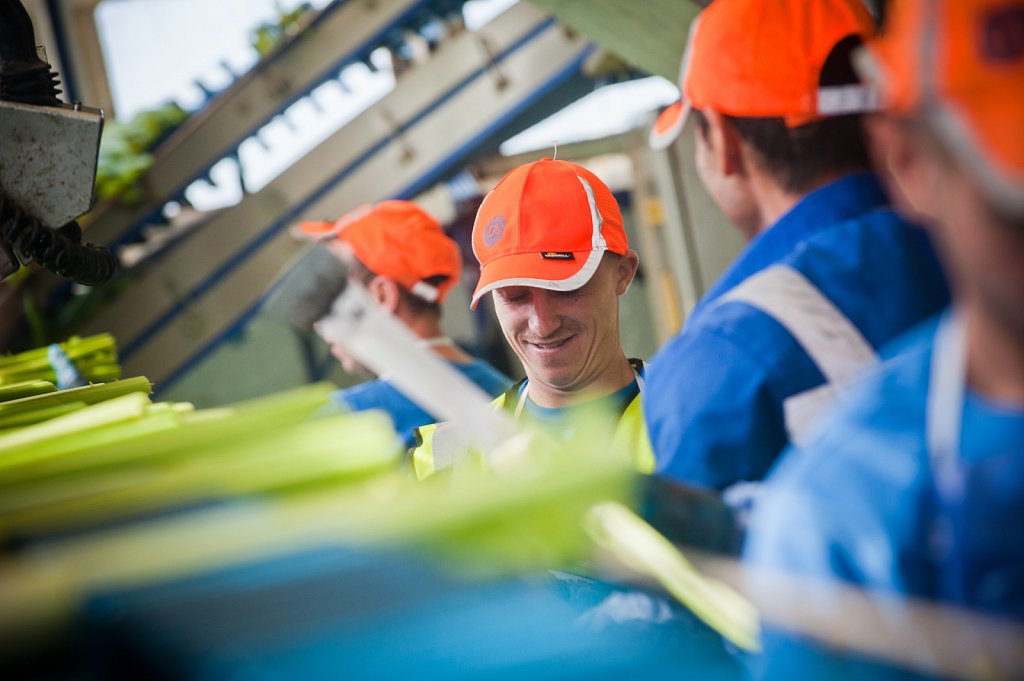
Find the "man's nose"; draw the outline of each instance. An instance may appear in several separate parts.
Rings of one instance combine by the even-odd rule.
[[[536,289],[532,296],[532,304],[529,319],[529,327],[532,334],[539,338],[545,338],[556,332],[560,325],[560,316],[551,292],[544,289]]]

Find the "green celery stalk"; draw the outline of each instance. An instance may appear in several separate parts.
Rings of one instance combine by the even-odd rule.
[[[604,502],[593,507],[584,519],[584,528],[597,545],[609,550],[613,556],[631,569],[652,578],[708,625],[743,650],[756,652],[760,650],[760,629],[758,613],[752,604],[724,583],[701,574],[673,544],[625,506],[615,502]]]
[[[57,390],[56,386],[51,382],[43,380],[29,380],[0,386],[0,402],[5,402],[11,400],[42,394],[53,392]]]
[[[0,414],[0,429],[5,433],[53,419],[78,410],[89,405],[83,401],[74,401],[42,406],[30,411],[22,411],[7,415]]]
[[[144,377],[134,377],[128,379],[68,389],[45,394],[32,396],[0,403],[0,420],[16,414],[25,414],[43,408],[67,403],[82,402],[94,404],[133,392],[152,393],[152,384]]]
[[[70,358],[83,357],[94,354],[102,354],[112,358],[116,357],[116,342],[110,334],[99,334],[83,338],[74,336],[59,344]],[[0,356],[0,370],[20,364],[48,365],[48,347],[44,346],[12,355]]]
[[[85,379],[91,381],[108,381],[120,377],[120,368],[117,363],[117,353],[115,341],[108,333],[84,338],[73,337],[60,344],[65,353],[76,366]],[[54,381],[55,375],[49,361],[49,348],[45,346],[13,355],[0,357],[0,386],[34,379]]]

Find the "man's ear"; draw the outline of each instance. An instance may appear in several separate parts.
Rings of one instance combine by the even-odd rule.
[[[901,121],[884,114],[874,114],[865,118],[864,125],[869,149],[875,168],[885,184],[895,208],[906,217],[917,222],[927,223],[934,220],[935,191],[940,183],[941,165],[925,150],[923,141],[914,137]]]
[[[400,288],[398,283],[392,279],[382,276],[377,276],[368,284],[368,289],[372,297],[386,310],[391,314],[395,314],[399,305],[400,299]]]
[[[639,257],[636,251],[632,249],[628,249],[626,253],[619,258],[617,265],[617,282],[616,291],[619,296],[624,295],[627,291],[636,274],[639,264]]]
[[[724,177],[745,173],[744,159],[741,150],[741,140],[735,128],[721,113],[711,109],[705,109],[704,115],[708,125],[707,143],[714,162]]]

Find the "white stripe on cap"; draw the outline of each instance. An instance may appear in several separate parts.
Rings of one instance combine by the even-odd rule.
[[[552,280],[533,278],[510,278],[496,281],[480,289],[473,297],[471,304],[471,308],[475,307],[479,299],[485,294],[499,288],[514,286],[523,286],[539,288],[556,291],[573,291],[579,289],[587,283],[599,267],[603,255],[607,248],[593,250],[588,257],[582,268],[570,277],[560,280]]]
[[[592,227],[592,249],[606,249],[607,245],[602,233],[603,221],[603,217],[597,207],[595,195],[591,186],[583,177],[577,176],[585,191],[590,209],[591,213]]]
[[[411,292],[426,301],[432,303],[437,301],[439,297],[439,292],[438,288],[422,281],[418,281],[411,287]]]
[[[649,147],[655,151],[661,151],[667,148],[676,141],[684,128],[692,108],[690,102],[685,100],[685,96],[683,92],[684,82],[692,60],[692,50],[702,15],[698,14],[691,22],[688,31],[688,36],[681,59],[677,86],[680,88],[680,97],[678,101],[683,102],[683,109],[675,125],[661,133],[657,132],[656,128],[652,127],[648,140]]]

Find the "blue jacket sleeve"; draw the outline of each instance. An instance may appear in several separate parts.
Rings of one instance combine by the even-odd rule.
[[[932,512],[927,462],[921,435],[892,423],[907,419],[897,404],[883,410],[881,390],[868,401],[864,391],[855,391],[821,424],[817,437],[805,447],[788,450],[769,478],[748,529],[744,559],[754,566],[817,578],[834,579],[891,592],[931,597],[935,594],[933,559],[928,538]]]
[[[721,489],[741,481],[761,480],[787,442],[780,399],[772,393],[767,370],[744,350],[712,330],[697,334],[681,334],[670,341],[650,365],[644,404],[645,419],[657,460],[657,473],[686,483]]]

